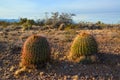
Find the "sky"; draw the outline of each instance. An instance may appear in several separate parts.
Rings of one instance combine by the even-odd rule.
[[[0,18],[2,18],[7,19],[5,18],[12,19],[16,19],[22,17],[30,18],[35,19],[41,19],[45,18],[45,12],[51,13],[52,12],[58,12],[63,13],[61,12],[69,13],[73,13],[77,15],[74,18],[73,16],[73,20],[77,22],[81,21],[85,21],[94,22],[101,21],[107,23],[120,23],[120,0],[0,0]]]

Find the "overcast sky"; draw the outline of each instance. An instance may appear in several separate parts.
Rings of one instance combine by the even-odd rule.
[[[0,0],[0,18],[15,18],[24,17],[37,19],[46,17],[45,16],[44,13],[47,12],[49,13],[54,12],[62,12],[75,13],[76,15],[77,16],[73,18],[75,19],[73,20],[80,21],[78,20],[94,22],[99,20],[104,21],[108,23],[120,22],[120,0]]]

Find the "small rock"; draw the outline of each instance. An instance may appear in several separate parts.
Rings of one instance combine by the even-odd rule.
[[[0,66],[0,71],[2,71],[2,68]]]
[[[96,80],[95,77],[92,77],[92,80]]]
[[[16,68],[14,66],[11,66],[10,71],[12,71]]]
[[[117,63],[117,66],[120,66],[120,63]]]
[[[63,68],[66,69],[69,67],[65,65],[64,64]]]
[[[67,80],[67,76],[64,76],[64,80]]]
[[[80,80],[86,80],[86,79],[83,75],[82,77],[81,75]]]
[[[79,80],[79,76],[77,75],[75,75],[71,78],[73,78],[73,80]]]
[[[27,70],[26,67],[24,67],[16,71],[14,75],[17,76],[22,73],[26,71]]]
[[[29,69],[28,72],[31,73],[32,71],[33,70]]]
[[[44,75],[44,72],[41,72],[39,73],[41,77],[42,76]]]
[[[86,75],[85,78],[88,79],[89,77],[90,76]]]
[[[73,67],[73,65],[70,65],[70,67]]]
[[[4,78],[9,79],[10,77],[10,75],[8,75]]]
[[[78,75],[79,76],[82,74],[79,72]]]
[[[70,78],[72,76],[68,75],[67,78]]]

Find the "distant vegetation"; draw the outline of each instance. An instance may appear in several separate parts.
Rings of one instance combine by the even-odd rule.
[[[61,14],[57,12],[52,12],[50,17],[48,17],[48,13],[45,13],[45,19],[40,19],[36,20],[24,18],[20,18],[19,21],[15,22],[0,21],[0,28],[5,28],[10,26],[11,25],[15,27],[13,28],[17,27],[21,27],[23,30],[27,30],[32,29],[33,26],[37,26],[44,30],[47,29],[55,29],[62,30],[77,29],[93,29],[91,30],[96,29],[111,29],[115,28],[116,29],[120,29],[120,24],[106,24],[100,21],[96,22],[97,23],[86,22],[82,22],[82,21],[78,23],[76,23],[73,21],[73,17],[77,15],[73,14],[67,13],[61,13]]]

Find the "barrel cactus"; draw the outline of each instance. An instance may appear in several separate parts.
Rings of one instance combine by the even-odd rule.
[[[29,37],[25,42],[23,46],[23,48],[22,53],[20,66],[25,66],[26,67],[33,68],[34,66],[34,68],[45,64],[50,58],[50,47],[48,42],[46,38],[42,36],[38,35],[33,35]]]
[[[80,34],[75,38],[71,47],[70,54],[69,55],[69,59],[75,62],[84,62],[82,63],[86,62],[88,63],[89,62],[95,62],[97,59],[98,46],[96,41],[94,37],[91,35],[87,33],[82,33]]]

